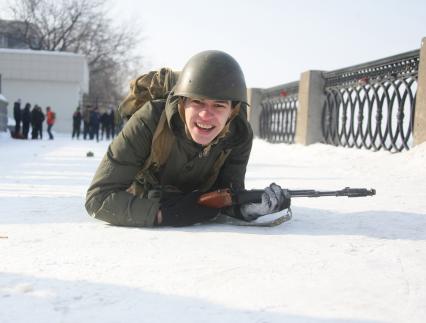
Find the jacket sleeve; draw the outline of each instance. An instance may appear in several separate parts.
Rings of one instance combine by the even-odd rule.
[[[155,218],[159,208],[158,200],[152,199],[139,198],[131,194],[126,191],[132,183],[136,175],[150,154],[152,138],[154,129],[150,128],[136,113],[128,122],[121,132],[111,143],[96,172],[87,193],[85,206],[89,214],[95,218],[105,221],[114,225],[148,227],[153,226]]]

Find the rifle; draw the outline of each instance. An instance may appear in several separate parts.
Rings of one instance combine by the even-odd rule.
[[[265,190],[244,190],[234,191],[230,189],[221,189],[216,191],[205,193],[198,198],[198,204],[212,208],[220,208],[249,203],[257,203],[261,202],[261,197]],[[353,197],[359,197],[372,196],[376,194],[376,189],[354,188],[347,187],[341,190],[331,191],[318,191],[309,189],[307,190],[287,190],[291,198],[296,197],[312,197],[333,196],[338,197],[342,196]]]

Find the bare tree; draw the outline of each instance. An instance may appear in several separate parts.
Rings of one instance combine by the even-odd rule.
[[[90,74],[90,87],[89,100],[100,102],[118,102],[122,97],[123,85],[127,81],[126,76],[130,66],[137,66],[141,64],[141,58],[136,52],[136,47],[141,41],[139,28],[133,23],[131,28],[125,25],[116,26],[107,15],[107,7],[106,0],[15,0],[10,8],[15,19],[24,22],[24,27],[20,28],[21,38],[28,44],[29,48],[37,50],[64,51],[84,54],[88,58]]]

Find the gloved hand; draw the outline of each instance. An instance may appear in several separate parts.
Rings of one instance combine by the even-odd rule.
[[[268,187],[266,187],[264,192],[262,195],[262,201],[259,203],[250,203],[244,204],[240,206],[240,212],[243,218],[248,221],[252,221],[258,218],[258,217],[277,212],[290,207],[291,201],[290,195],[287,190],[283,189],[278,185],[273,183]]]
[[[219,211],[218,209],[211,208],[199,205],[197,201],[202,192],[195,191],[187,194],[181,193],[175,193],[171,195],[162,197],[160,200],[160,208],[162,216],[162,222],[157,225],[162,226],[172,226],[176,227],[185,226],[189,226],[198,223],[204,222],[214,218],[218,215]]]

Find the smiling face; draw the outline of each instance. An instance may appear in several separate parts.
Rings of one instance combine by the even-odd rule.
[[[203,145],[207,145],[213,141],[224,128],[231,115],[232,108],[231,105],[231,101],[187,98],[184,102],[185,120],[188,130],[193,140],[197,143]]]

